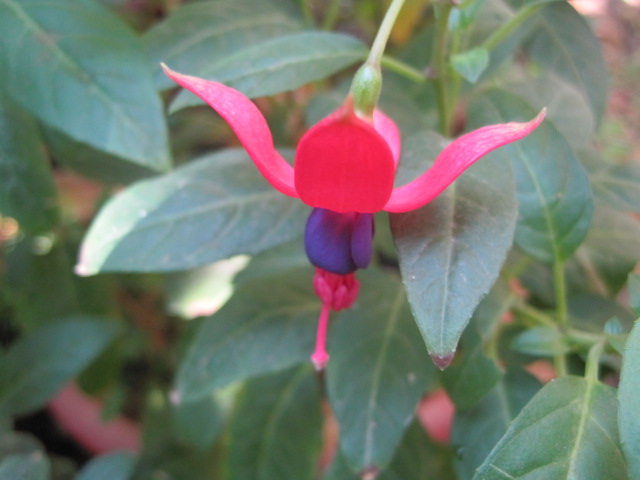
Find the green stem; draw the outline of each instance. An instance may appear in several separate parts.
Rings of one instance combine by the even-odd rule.
[[[405,63],[392,57],[386,56],[381,57],[381,65],[387,69],[392,71],[404,77],[417,83],[422,83],[426,81],[426,77],[424,73]]]
[[[585,373],[585,377],[589,382],[594,383],[598,381],[599,373],[599,363],[604,349],[605,343],[603,340],[594,344],[591,348],[587,357]]]
[[[374,66],[380,66],[382,57],[390,34],[397,17],[403,5],[405,0],[393,0],[387,11],[371,48],[367,63],[368,63]]]
[[[315,23],[310,3],[311,0],[300,0],[300,7],[303,13],[303,16],[305,20],[309,25],[313,26]]]
[[[435,85],[437,98],[440,132],[444,135],[450,137],[451,119],[451,115],[448,89],[449,75],[447,59],[448,27],[448,20],[452,7],[451,3],[447,2],[443,4],[434,4],[436,15],[436,39],[434,45],[434,62],[436,74]]]
[[[568,312],[566,287],[565,266],[563,261],[556,259],[553,266],[553,270],[556,305],[556,316],[558,324],[561,328],[566,328],[568,325]]]
[[[523,317],[533,323],[539,325],[549,327],[556,328],[556,325],[552,318],[537,309],[526,304],[519,304],[512,307],[514,313]]]
[[[322,30],[332,30],[336,23],[338,16],[340,4],[340,0],[331,0],[331,2],[326,10],[324,20],[322,26]]]
[[[527,6],[518,11],[515,15],[494,32],[480,47],[488,51],[491,51],[509,35],[523,22],[545,4],[537,4],[528,6]]]

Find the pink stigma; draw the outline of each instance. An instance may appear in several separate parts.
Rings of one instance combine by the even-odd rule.
[[[343,275],[332,273],[320,268],[316,268],[314,279],[314,288],[316,293],[323,303],[318,322],[315,350],[311,357],[316,370],[320,371],[324,369],[329,360],[329,356],[326,349],[326,342],[330,312],[333,310],[337,311],[351,307],[358,295],[359,289],[359,283],[355,277],[354,273]]]

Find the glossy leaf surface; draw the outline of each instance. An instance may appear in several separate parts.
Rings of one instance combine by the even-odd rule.
[[[359,275],[361,285],[360,296],[352,308],[334,316],[334,321],[329,335],[328,348],[331,357],[327,369],[327,389],[330,403],[340,425],[341,441],[341,451],[354,471],[380,470],[390,461],[407,427],[411,421],[418,401],[427,388],[433,374],[433,368],[411,315],[401,283],[372,269]]]
[[[316,80],[320,80],[349,66],[365,58],[367,53],[367,47],[354,37],[342,34],[326,32],[304,32],[275,38],[247,48],[217,62],[213,62],[199,75],[204,78],[217,81],[238,90],[250,98],[276,94],[294,89]],[[173,111],[189,106],[204,103],[187,92],[181,92],[171,106]],[[185,70],[185,74],[193,74]]]
[[[312,289],[312,269],[308,267],[287,272],[285,277],[282,272],[243,283],[236,288],[236,293],[220,311],[204,320],[180,367],[177,378],[179,395],[185,399],[197,399],[233,382],[240,381],[252,376],[279,370],[298,363],[308,362],[313,349],[316,320],[321,306]]]
[[[554,381],[540,390],[514,420],[505,434],[475,474],[474,480],[497,480],[535,478],[543,478],[547,480],[599,480],[606,478],[627,479],[626,466],[619,445],[616,413],[617,409],[615,390],[596,381],[568,376]]]
[[[231,480],[312,480],[316,478],[317,463],[322,445],[322,414],[320,388],[312,367],[308,365],[251,380],[241,390],[230,428],[230,446],[229,471]]]
[[[622,448],[628,465],[630,478],[640,478],[640,419],[638,415],[640,408],[640,323],[636,322],[631,334],[627,340],[624,352],[624,357],[618,393],[619,412],[618,417],[618,424]]]
[[[143,42],[156,70],[155,75],[156,84],[162,89],[172,88],[173,84],[164,74],[160,68],[160,63],[164,63],[181,72],[196,76],[206,76],[212,64],[217,63],[235,54],[246,47],[259,44],[269,39],[302,30],[303,23],[293,9],[283,7],[282,3],[265,0],[218,0],[185,4],[177,8],[164,20],[146,32],[143,37]]]
[[[605,110],[608,91],[607,67],[605,63],[599,41],[590,28],[586,20],[569,4],[565,2],[558,2],[547,6],[536,14],[537,24],[527,48],[529,54],[534,61],[564,78],[580,89],[588,100],[595,115],[596,119],[600,120]]]
[[[76,318],[51,323],[34,331],[14,344],[4,357],[0,369],[0,410],[1,414],[20,415],[41,407],[68,381],[85,367],[107,346],[117,333],[117,324],[85,318]]]
[[[308,210],[304,205],[280,194],[262,179],[245,152],[241,150],[227,150],[191,162],[169,174],[133,185],[111,200],[94,222],[82,246],[77,272],[83,274],[92,274],[104,271],[160,271],[179,270],[200,266],[241,253],[254,254],[294,238],[302,233]]]
[[[516,178],[519,216],[515,239],[518,246],[540,261],[566,260],[581,243],[589,228],[593,207],[589,180],[568,143],[549,122],[544,122],[534,133],[515,143],[502,147],[501,151],[512,159]],[[470,107],[474,125],[499,122],[520,117],[526,118],[534,112],[523,102],[505,92],[492,91],[475,100]]]
[[[2,87],[14,100],[44,122],[78,140],[133,162],[158,170],[166,169],[170,164],[167,141],[167,135],[161,103],[153,84],[151,70],[145,59],[140,42],[128,26],[98,3],[90,0],[1,0],[0,6],[0,69],[4,76]]]
[[[54,226],[58,218],[56,192],[52,174],[46,156],[42,138],[36,121],[28,114],[8,99],[0,95],[0,179],[0,214],[15,218],[23,230],[32,234],[44,233]]]
[[[391,215],[391,226],[399,256],[402,275],[414,316],[431,355],[441,357],[450,357],[455,350],[459,337],[483,295],[487,293],[497,278],[501,266],[512,243],[517,211],[514,199],[513,179],[507,158],[502,150],[497,150],[476,163],[433,201],[420,209],[403,214]],[[427,137],[407,150],[400,165],[415,172],[419,164],[424,170],[442,143],[435,136]]]
[[[485,396],[477,399],[477,403],[469,410],[456,412],[453,425],[451,442],[458,454],[454,464],[459,478],[472,478],[476,468],[482,463],[494,446],[506,432],[511,422],[539,389],[541,384],[532,376],[524,371],[512,369],[508,371]]]

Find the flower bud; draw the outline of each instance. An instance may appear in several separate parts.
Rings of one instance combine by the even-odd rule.
[[[372,119],[373,113],[377,104],[382,86],[382,77],[380,67],[367,63],[365,63],[357,72],[353,79],[350,92],[353,99],[355,109],[358,114],[368,119]]]

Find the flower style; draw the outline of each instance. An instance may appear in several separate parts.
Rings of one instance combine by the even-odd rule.
[[[315,265],[314,288],[323,305],[319,319],[316,349],[311,358],[317,369],[323,369],[329,359],[325,346],[329,312],[351,307],[356,298],[359,286],[354,274],[357,269],[366,268],[372,257],[373,213],[383,210],[389,212],[406,212],[423,206],[445,190],[460,174],[477,160],[494,149],[522,138],[532,132],[543,121],[545,110],[529,122],[500,124],[483,127],[462,136],[451,143],[442,151],[431,168],[409,184],[394,189],[395,172],[400,153],[400,134],[394,122],[376,109],[370,119],[358,115],[350,95],[339,109],[308,130],[298,144],[293,168],[275,149],[266,120],[256,106],[240,92],[219,83],[177,73],[163,65],[166,74],[178,84],[200,97],[222,116],[233,130],[260,172],[271,185],[283,194],[299,199],[313,208],[305,228],[305,248],[310,262]]]

